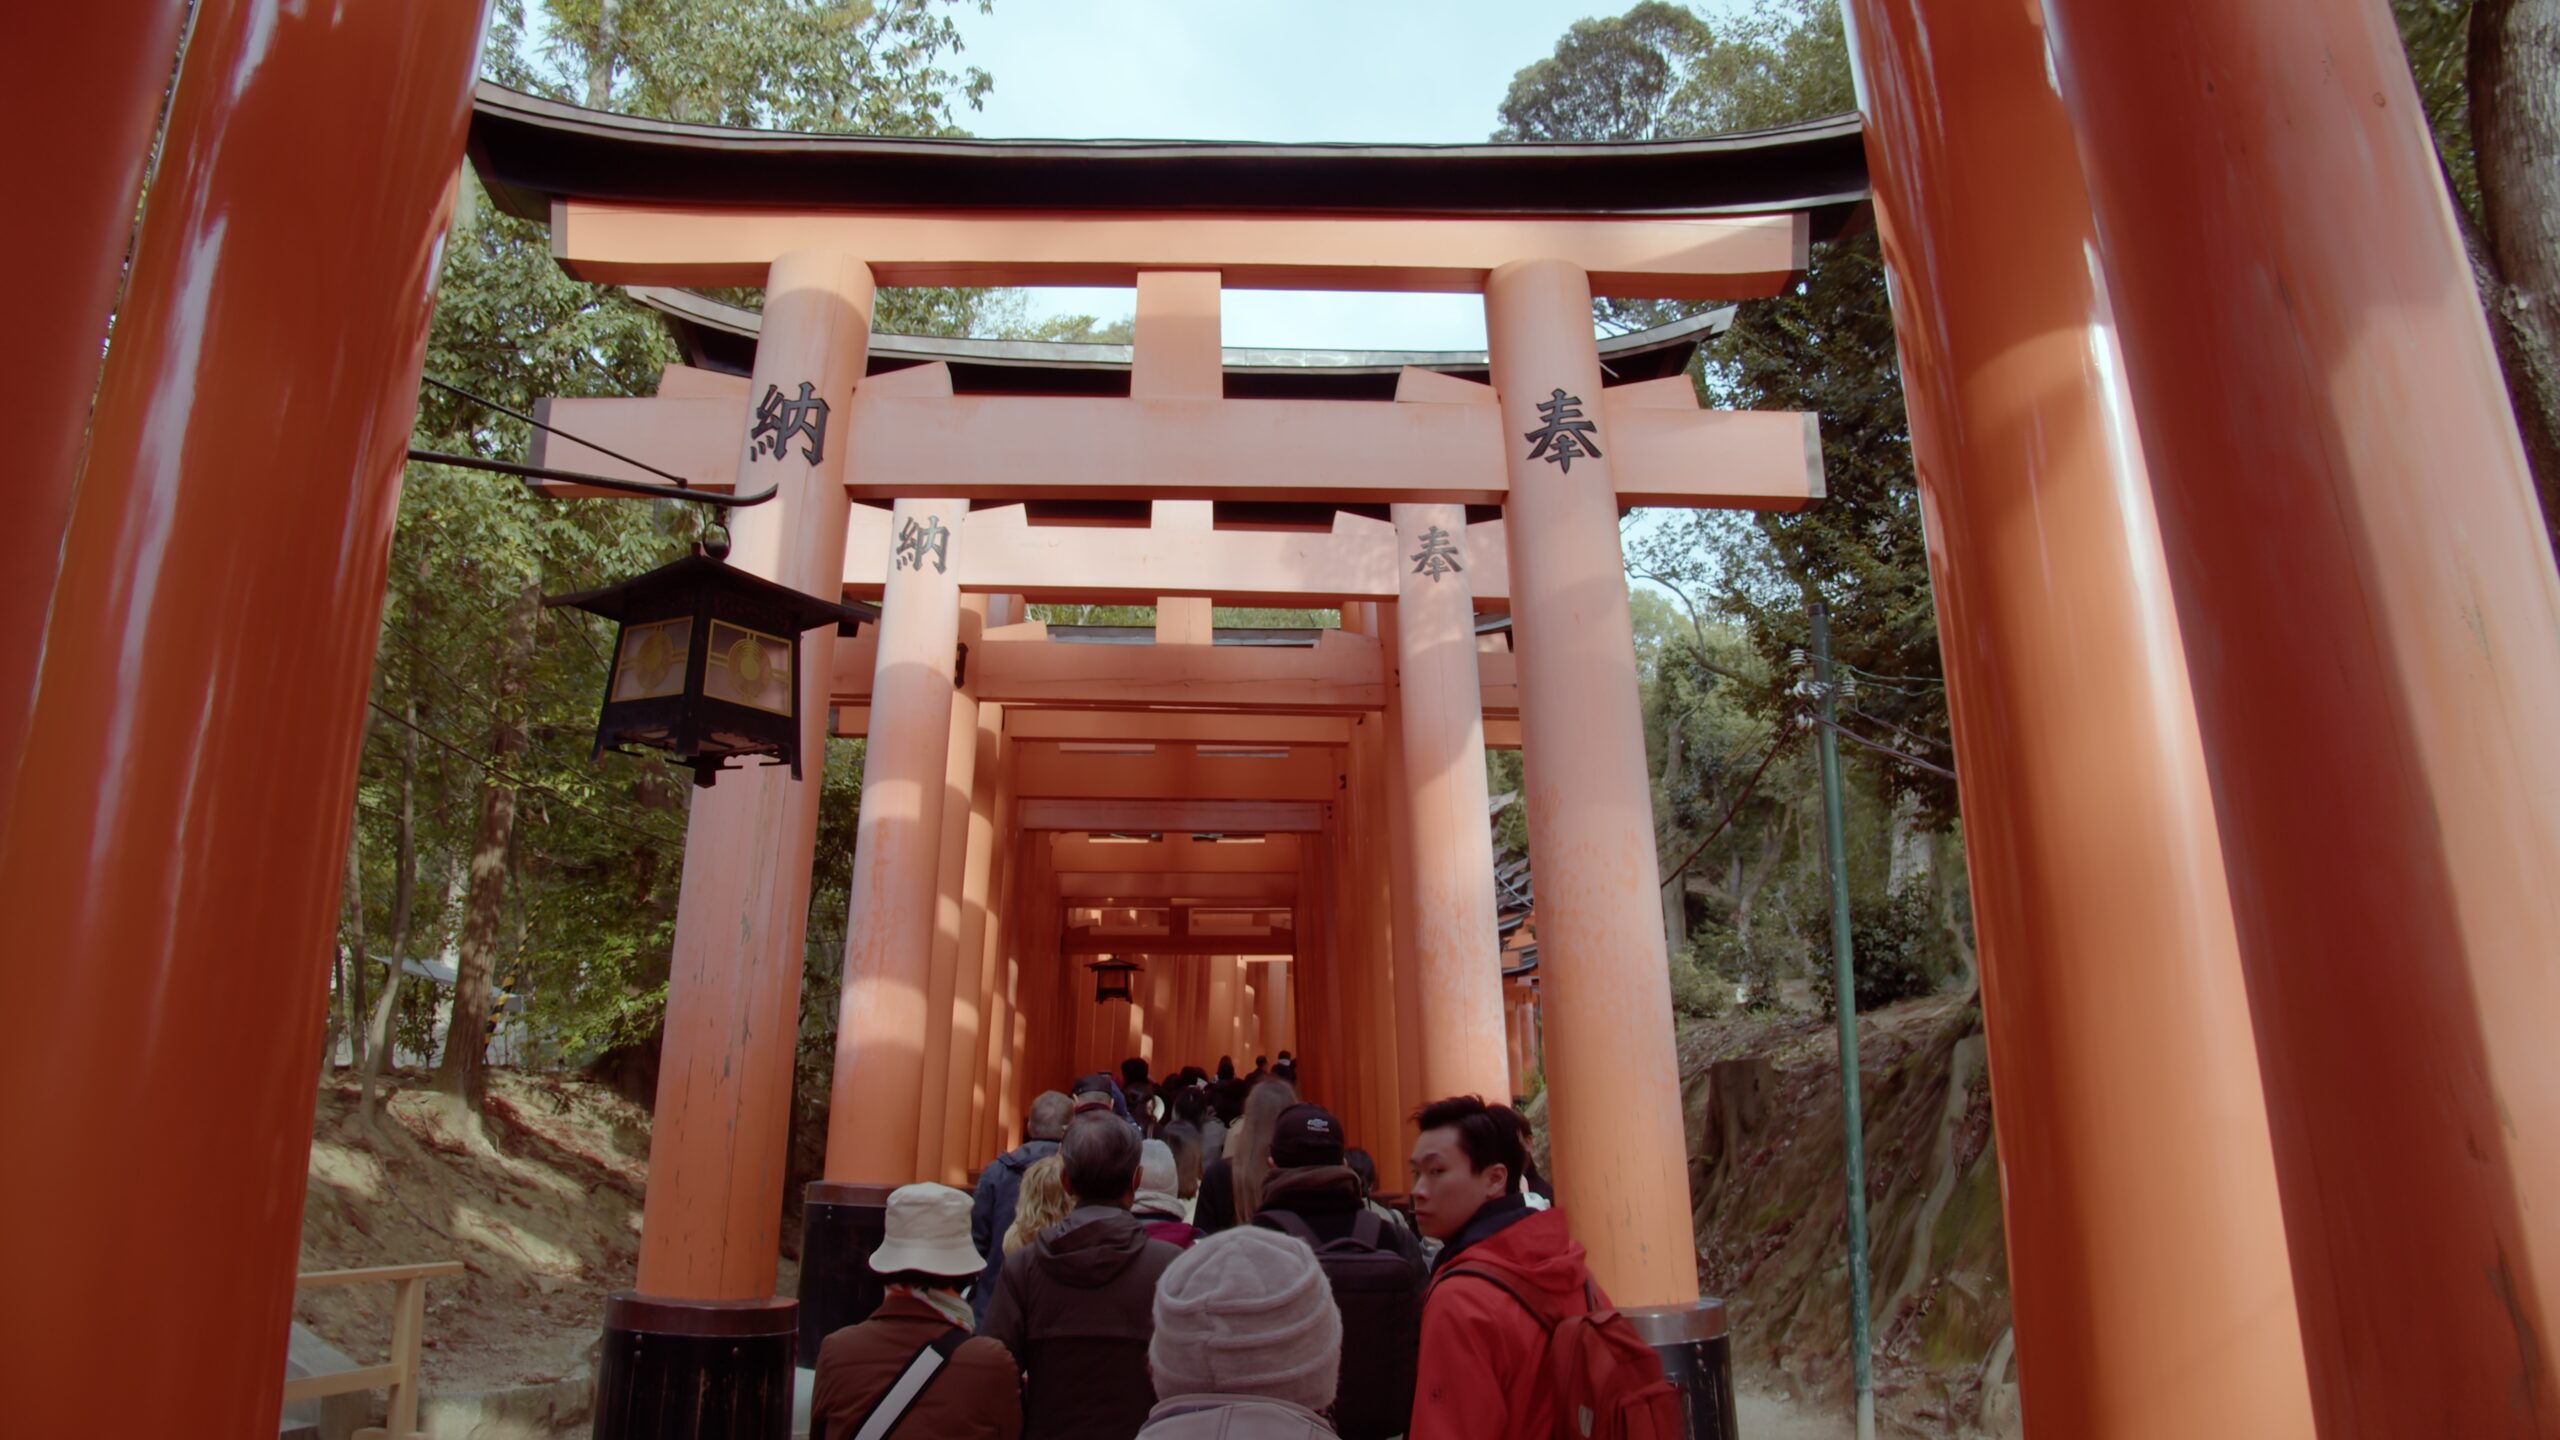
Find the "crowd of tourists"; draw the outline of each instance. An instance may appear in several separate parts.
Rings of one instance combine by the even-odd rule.
[[[1289,1054],[1240,1076],[1230,1060],[1152,1081],[1142,1060],[1037,1097],[1026,1116],[1026,1142],[987,1164],[971,1195],[937,1183],[903,1186],[888,1198],[884,1238],[870,1260],[886,1295],[870,1318],[827,1337],[817,1358],[812,1440],[887,1440],[890,1436],[1049,1440],[1385,1440],[1546,1440],[1559,1405],[1639,1415],[1669,1392],[1659,1373],[1595,1382],[1586,1349],[1602,1321],[1622,1328],[1534,1173],[1527,1122],[1512,1107],[1462,1095],[1417,1111],[1410,1195],[1391,1205],[1376,1193],[1376,1167],[1327,1108],[1300,1099]],[[1647,1433],[1622,1426],[1577,1433]]]

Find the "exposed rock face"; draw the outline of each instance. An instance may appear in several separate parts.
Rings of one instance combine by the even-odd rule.
[[[1886,1406],[1934,1434],[2003,1428],[2010,1314],[1999,1179],[1979,1011],[1970,994],[1905,1001],[1862,1020],[1860,1038],[1878,1387]],[[1702,1286],[1730,1305],[1738,1370],[1819,1402],[1845,1397],[1850,1382],[1844,1188],[1836,1043],[1831,1022],[1819,1016],[1734,1016],[1685,1026],[1680,1042]]]

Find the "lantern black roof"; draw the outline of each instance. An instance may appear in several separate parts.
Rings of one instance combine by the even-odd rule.
[[[853,624],[879,619],[877,605],[826,601],[740,570],[698,550],[671,563],[619,583],[595,589],[545,598],[545,606],[577,608],[621,622],[634,611],[651,608],[649,602],[669,593],[710,584],[786,610],[804,631],[826,623]]]

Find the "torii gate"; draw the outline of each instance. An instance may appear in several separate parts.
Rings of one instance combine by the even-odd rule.
[[[2560,592],[2424,115],[2379,0],[1846,0],[1865,124],[1675,146],[1231,147],[882,141],[849,155],[808,139],[578,121],[537,157],[554,181],[838,206],[903,191],[1036,210],[1094,208],[1062,228],[1047,275],[1102,230],[1128,239],[1134,264],[1222,267],[1154,244],[1129,202],[1147,186],[1186,185],[1205,206],[1153,239],[1360,213],[1365,223],[1269,226],[1369,244],[1397,217],[1473,218],[1477,234],[1616,274],[1540,212],[1597,196],[1654,214],[1855,202],[1873,173],[1966,781],[2023,1398],[2030,1429],[2086,1436],[2545,1433],[2560,1425],[2560,1265],[2540,1217],[2560,1184],[2554,1053]],[[8,1420],[39,1435],[91,1425],[109,1395],[126,1429],[271,1425],[366,673],[453,165],[472,115],[478,8],[206,2],[28,8],[26,51],[63,59],[0,96],[51,222],[15,234],[25,383],[8,389],[26,522],[0,592],[0,905],[11,914],[0,1132],[45,1183],[15,1186],[5,1222]],[[90,1339],[127,1323],[135,1295],[188,1293],[202,1321],[190,1342],[140,1369]],[[1567,303],[1550,266],[1491,285],[1515,341]],[[1400,282],[1476,287],[1494,277],[1481,246],[1409,254]],[[842,294],[800,263],[781,266],[775,315]],[[159,1172],[186,1176],[178,1225],[167,1186],[126,1179],[141,1135]],[[165,140],[138,233],[132,223],[154,128]],[[521,213],[547,205],[539,176],[501,182]],[[1499,368],[1505,393],[1577,377]],[[935,280],[882,247],[879,279]]]
[[[800,395],[794,300],[833,322],[830,376],[861,373],[867,293],[838,264],[810,289],[771,285],[750,381],[677,371],[652,401],[553,400],[550,418],[599,448],[551,440],[545,462],[612,475],[635,447],[710,487],[734,487],[744,465],[785,486],[780,517],[747,519],[738,552],[774,526],[848,535],[838,564],[801,546],[808,570],[773,578],[882,597],[881,626],[838,654],[834,703],[865,712],[866,762],[827,1179],[811,1189],[799,1324],[806,1341],[869,1308],[857,1282],[886,1189],[911,1178],[958,1178],[987,1151],[986,1071],[1025,966],[1060,984],[1077,937],[1036,938],[1008,963],[989,940],[990,859],[1005,831],[1205,828],[1200,797],[1153,796],[1194,818],[1165,824],[1094,799],[1043,817],[1011,769],[1012,795],[976,777],[1003,741],[985,709],[1382,712],[1399,692],[1396,738],[1322,777],[1379,818],[1409,812],[1392,887],[1361,826],[1335,823],[1317,899],[1348,947],[1291,945],[1318,1095],[1343,1108],[1399,1174],[1403,1115],[1437,1093],[1508,1093],[1514,1066],[1485,833],[1484,722],[1519,715],[1548,884],[1556,1043],[1549,1050],[1557,1173],[1602,1277],[1624,1304],[1665,1309],[1696,1304],[1684,1144],[1617,520],[1626,503],[1801,506],[1821,493],[1811,416],[1701,412],[1686,376],[1604,389],[1580,267],[1496,258],[1487,280],[1493,377],[1535,372],[1547,387],[1506,411],[1492,386],[1407,368],[1390,403],[1222,398],[1217,271],[1140,269],[1129,397],[952,396],[949,367],[932,363],[815,389],[850,424],[798,449],[739,443],[774,396]],[[797,974],[798,926],[744,924],[718,897],[751,872],[758,916],[791,903],[790,876],[747,852],[788,846],[768,814],[815,833],[815,805],[773,806],[740,792],[699,797],[681,906],[654,1183],[639,1286],[653,1328],[672,1324],[666,1300],[747,1301],[771,1293],[771,1197],[721,1171],[744,1164],[731,1134],[769,1132],[760,1075],[789,1063],[781,1029],[695,1008],[735,983],[732,935],[764,934],[760,964]],[[1645,269],[1619,272],[1622,294],[1743,294],[1784,281],[1810,221],[1784,215],[1673,222]],[[1354,615],[1394,600],[1394,641],[1330,633],[1310,652],[1205,646],[1209,603],[1350,603]],[[1158,602],[1156,646],[1066,646],[959,601],[964,588],[986,595]],[[1318,534],[1218,531],[1211,513],[1218,502],[1387,505],[1391,525],[1340,515]],[[1081,500],[1151,496],[1149,529],[1038,528],[1005,499]],[[1515,632],[1558,618],[1549,654],[1478,653],[1477,603],[1513,610]],[[1328,803],[1256,799],[1214,828],[1315,832]],[[1212,945],[1222,989],[1211,1011],[1237,1012],[1231,953]],[[620,263],[569,239],[560,256],[576,272]],[[556,201],[555,235],[577,236],[585,201]],[[1000,247],[988,224],[960,223],[947,243]],[[831,505],[837,491],[895,502],[891,514]],[[1503,505],[1507,520],[1468,526],[1469,504]],[[1122,949],[1161,954],[1170,938],[1138,934]],[[1135,1005],[1119,1043],[1148,1049]],[[1010,823],[968,812],[990,790]],[[1073,1027],[1058,1054],[1099,1054]],[[1019,1087],[1065,1070],[1023,1062]],[[701,1055],[675,1037],[729,1036]],[[1465,244],[1476,221],[1451,220],[1449,241]],[[990,247],[993,274],[1021,263]],[[685,279],[683,262],[643,278]]]

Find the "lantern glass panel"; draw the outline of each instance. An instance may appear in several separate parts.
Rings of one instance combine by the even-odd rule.
[[[704,693],[712,698],[788,716],[793,706],[790,640],[714,619],[703,681]]]
[[[611,701],[641,700],[681,694],[684,688],[692,625],[689,617],[625,626],[620,635]]]

